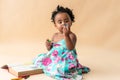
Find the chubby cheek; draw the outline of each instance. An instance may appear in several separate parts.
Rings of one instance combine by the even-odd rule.
[[[56,28],[61,31],[63,30],[63,26],[60,25],[56,25]]]
[[[61,31],[63,31],[63,27],[59,27],[59,29],[58,27],[59,31],[63,32]]]

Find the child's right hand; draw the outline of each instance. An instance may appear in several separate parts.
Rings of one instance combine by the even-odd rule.
[[[52,47],[52,42],[48,39],[46,39],[46,46],[47,50],[50,50]]]

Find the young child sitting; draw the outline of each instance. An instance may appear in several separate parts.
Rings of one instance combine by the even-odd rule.
[[[74,21],[74,16],[72,10],[68,8],[64,8],[64,7],[58,5],[55,11],[52,12],[52,14],[51,19],[54,24],[55,28],[57,28],[58,32],[54,33],[54,34],[51,40],[47,39],[46,42],[46,47],[48,51],[48,53],[40,54],[35,58],[33,63],[37,66],[42,68],[44,73],[49,76],[55,78],[57,80],[81,80],[82,78],[82,73],[86,73],[90,71],[91,70],[87,67],[83,67],[79,62],[77,58],[77,55],[75,47],[76,45],[77,38],[75,34],[71,30],[72,24]]]

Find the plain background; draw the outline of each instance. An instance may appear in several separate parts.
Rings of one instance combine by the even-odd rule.
[[[85,80],[119,80],[120,70],[120,66],[119,62],[120,58],[120,0],[0,0],[0,65],[7,64],[7,63],[24,62],[28,62],[32,60],[37,54],[47,52],[47,51],[44,44],[46,39],[51,38],[53,33],[57,31],[57,30],[54,26],[54,25],[51,21],[51,15],[52,11],[56,9],[57,5],[61,5],[72,9],[75,16],[75,21],[72,26],[72,30],[77,36],[77,43],[76,48],[78,53],[78,57],[80,61],[82,64],[90,67],[92,71],[86,75],[84,76]],[[28,80],[39,79],[37,80],[44,78],[44,80],[47,80],[45,79],[49,78],[42,74],[43,75],[31,76]],[[8,76],[9,79],[14,76],[9,76],[11,75],[4,71],[1,72]],[[8,80],[8,79],[4,79],[4,75],[0,75],[0,79]],[[42,78],[40,77],[43,76]]]

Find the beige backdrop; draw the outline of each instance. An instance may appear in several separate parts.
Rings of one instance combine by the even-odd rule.
[[[76,21],[73,25],[73,31],[77,34],[78,38],[78,44],[84,45],[97,46],[103,47],[111,49],[115,49],[119,50],[120,48],[120,22],[119,24],[120,18],[120,1],[118,0],[78,0],[74,1],[64,0],[51,0],[53,1],[47,0],[0,0],[0,43],[5,42],[11,42],[23,40],[31,41],[31,39],[33,40],[37,40],[39,41],[44,40],[48,37],[49,39],[53,33],[57,29],[54,29],[53,24],[50,19],[51,17],[51,12],[55,9],[58,4],[73,9],[73,11],[75,15],[75,21]]]
[[[106,63],[109,65],[114,65],[110,62],[114,63],[117,67],[111,67],[119,69],[120,65],[113,62],[112,62],[112,58],[113,59],[117,62],[120,55],[120,0],[0,0],[0,55],[5,57],[3,60],[6,58],[7,55],[13,55],[16,57],[22,55],[29,55],[28,58],[30,59],[34,57],[32,56],[37,54],[36,53],[42,52],[46,50],[44,46],[44,42],[46,38],[51,38],[52,35],[56,30],[53,24],[50,19],[51,17],[51,12],[55,9],[58,4],[73,9],[73,13],[75,14],[75,22],[72,27],[72,31],[75,32],[78,38],[77,44],[76,48],[81,52],[81,56],[79,56],[84,64],[88,65],[93,68],[93,63],[98,64],[98,62],[103,63],[103,64],[100,65],[104,65],[104,60],[102,61],[95,62],[97,58],[96,57],[100,58],[99,57],[99,56],[106,60],[109,56],[110,59]],[[9,59],[5,61],[7,62],[6,63],[10,61],[13,62],[14,60]],[[86,58],[90,59],[91,61],[90,63]],[[105,80],[108,78],[102,79],[102,78],[99,80]],[[3,64],[2,60],[0,64]],[[16,59],[21,62],[21,58],[20,60]],[[107,66],[108,65],[105,66],[105,70]],[[108,53],[107,54],[103,54],[104,53]],[[93,80],[94,78],[90,79]],[[98,80],[98,77],[97,79],[94,80]]]

